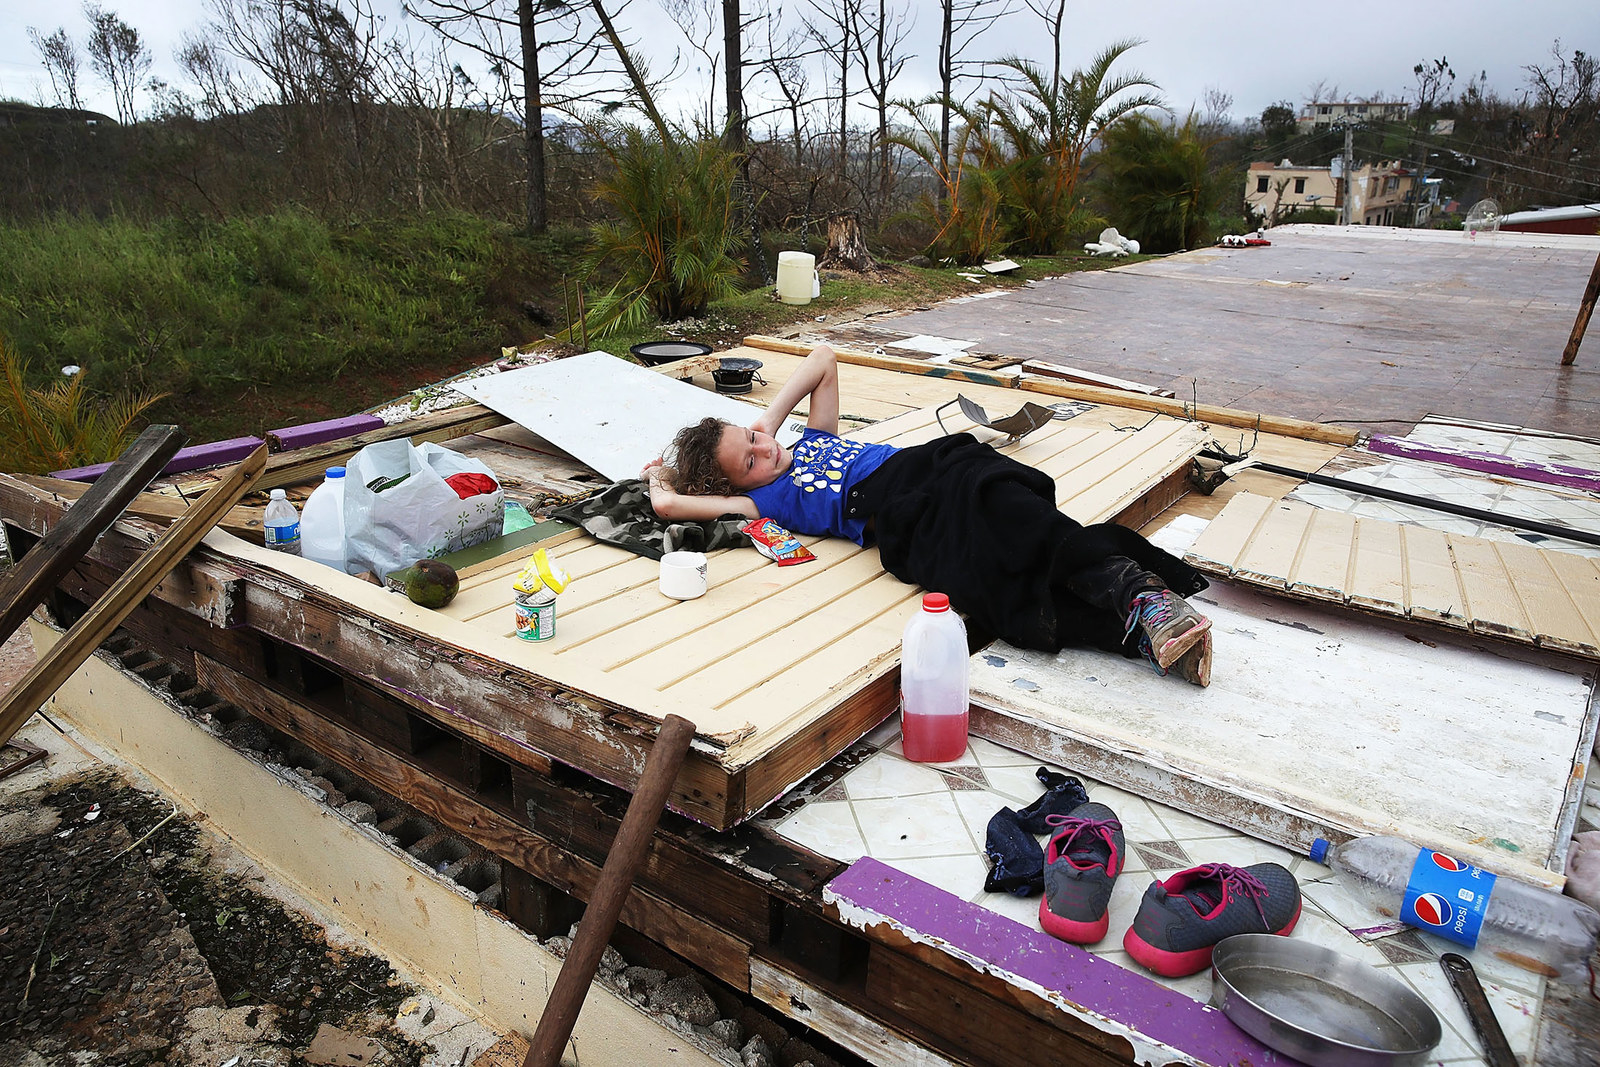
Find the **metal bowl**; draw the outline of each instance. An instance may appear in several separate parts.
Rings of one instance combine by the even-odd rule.
[[[1442,1038],[1441,1022],[1428,1004],[1409,987],[1369,966],[1325,947],[1270,934],[1242,934],[1225,939],[1214,949],[1212,1003],[1244,1031],[1267,1045],[1314,1067],[1405,1067],[1421,1063]]]
[[[713,350],[711,346],[699,343],[682,341],[659,341],[638,344],[631,347],[629,352],[647,366],[654,366],[689,358],[711,354]]]

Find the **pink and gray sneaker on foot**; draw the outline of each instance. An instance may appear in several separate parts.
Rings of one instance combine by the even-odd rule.
[[[1286,868],[1274,863],[1262,863],[1243,868],[1218,863],[1194,867],[1152,884],[1146,891],[1132,925],[1124,936],[1124,947],[1137,963],[1165,977],[1181,977],[1199,972],[1210,965],[1213,947],[1225,937],[1240,933],[1290,934],[1301,915],[1301,896],[1296,880]]]
[[[1136,629],[1140,630],[1140,649],[1163,674],[1167,673],[1183,654],[1200,641],[1212,625],[1210,620],[1193,609],[1185,599],[1168,589],[1146,591],[1135,597],[1130,605],[1125,634],[1132,635]]]
[[[1040,906],[1041,929],[1060,939],[1077,944],[1091,944],[1105,938],[1108,926],[1108,906],[1114,883],[1124,866],[1125,841],[1122,826],[1108,806],[1092,802],[1077,806],[1069,815],[1049,815],[1045,822],[1055,829],[1045,851],[1044,894]]]

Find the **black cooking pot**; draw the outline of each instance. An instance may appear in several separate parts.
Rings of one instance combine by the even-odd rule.
[[[764,364],[756,359],[741,357],[725,357],[721,359],[719,367],[712,372],[717,392],[732,394],[750,393],[754,381],[760,379],[756,373]]]

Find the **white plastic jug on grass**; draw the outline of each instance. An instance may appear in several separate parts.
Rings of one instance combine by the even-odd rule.
[[[947,595],[929,592],[923,596],[922,609],[909,621],[903,635],[901,673],[902,746],[907,759],[920,762],[949,762],[960,758],[967,747],[969,696],[967,669],[969,656],[965,628],[960,616],[950,609]]]

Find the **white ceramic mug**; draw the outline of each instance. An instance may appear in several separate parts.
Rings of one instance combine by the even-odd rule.
[[[680,600],[694,599],[702,595],[707,591],[707,558],[703,553],[678,551],[665,554],[660,561],[659,589],[665,596]]]

